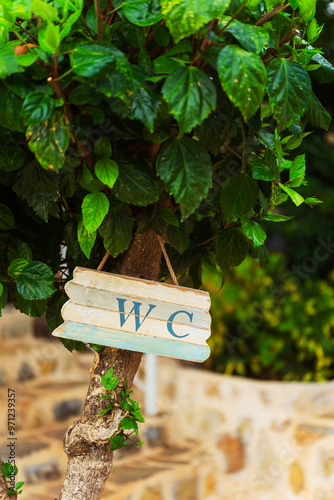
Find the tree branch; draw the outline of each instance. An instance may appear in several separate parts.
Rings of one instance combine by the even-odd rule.
[[[97,39],[98,41],[102,41],[103,39],[103,27],[102,23],[103,19],[101,10],[100,1],[101,0],[95,0],[95,6],[97,22]]]
[[[289,3],[288,5],[279,4],[278,6],[273,9],[273,10],[266,14],[253,25],[258,26],[262,26],[266,23],[270,21],[273,17],[282,11],[289,7]]]

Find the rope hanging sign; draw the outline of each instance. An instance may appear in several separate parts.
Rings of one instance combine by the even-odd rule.
[[[74,271],[72,280],[66,284],[65,289],[70,299],[63,307],[62,312],[64,323],[53,332],[55,336],[134,351],[171,357],[192,361],[202,362],[209,357],[210,351],[206,341],[210,334],[210,297],[208,292],[162,283],[77,267]]]

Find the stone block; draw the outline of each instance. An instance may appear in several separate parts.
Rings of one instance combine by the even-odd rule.
[[[174,491],[175,497],[174,495],[175,500],[199,500],[198,493],[198,479],[196,475],[180,480],[175,483]]]
[[[298,461],[294,461],[291,465],[290,470],[289,481],[292,488],[295,494],[299,494],[304,488],[305,479],[304,478],[304,472]]]
[[[62,421],[72,416],[76,416],[80,415],[83,404],[82,400],[74,399],[73,400],[63,401],[56,404],[53,409],[53,413],[56,421]]]
[[[17,378],[16,380],[19,382],[24,382],[28,380],[34,379],[36,376],[35,372],[31,366],[26,362],[24,361],[21,366],[18,373]]]
[[[61,473],[59,467],[58,460],[54,459],[44,463],[30,465],[26,467],[23,471],[26,483],[31,484],[38,483],[42,481],[47,481],[57,479],[61,477]]]
[[[334,435],[334,428],[329,427],[325,427],[307,424],[301,424],[296,428],[294,437],[299,445],[307,446],[312,444],[317,441],[329,435]]]
[[[144,491],[140,499],[141,500],[163,500],[163,497],[161,492],[160,489],[153,487],[147,487]]]
[[[221,437],[218,441],[217,446],[220,451],[222,451],[225,456],[226,461],[227,465],[226,473],[234,473],[238,472],[244,468],[245,466],[246,459],[244,446],[242,442],[239,438],[226,434]]]

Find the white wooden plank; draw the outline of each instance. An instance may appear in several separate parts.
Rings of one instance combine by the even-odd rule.
[[[89,287],[115,292],[134,297],[142,297],[151,300],[162,301],[178,305],[182,304],[184,306],[208,310],[210,306],[210,297],[207,292],[168,284],[157,283],[157,282],[130,277],[121,276],[109,273],[76,267],[73,274],[74,282]]]
[[[159,319],[154,319],[149,316],[145,318],[138,317],[141,324],[137,330],[136,325],[136,315],[130,315],[121,327],[120,314],[114,311],[81,305],[75,303],[70,300],[63,306],[62,315],[65,321],[74,321],[82,324],[111,329],[123,332],[135,333],[139,335],[149,335],[158,338],[163,338],[191,344],[204,345],[206,340],[210,335],[210,330],[206,328],[193,327],[188,316],[188,323],[180,324],[176,324],[170,321]],[[186,314],[181,313],[177,316],[184,316],[187,318]],[[126,312],[124,317],[127,317]]]
[[[166,321],[176,310],[181,309],[186,311],[192,315],[192,326],[204,328],[209,328],[211,323],[211,317],[208,311],[184,306],[183,304],[179,305],[172,304],[161,301],[151,300],[130,296],[85,286],[72,281],[67,284],[66,290],[68,295],[72,301],[78,304],[119,312],[119,303],[116,298],[127,300],[123,307],[128,315],[133,307],[133,301],[140,301],[140,316],[144,317],[149,310],[151,304],[155,306],[150,313],[149,317],[152,319],[162,319]],[[189,324],[189,317],[183,313],[175,317],[174,324]]]
[[[206,345],[196,345],[164,339],[159,339],[147,336],[111,330],[99,327],[93,327],[77,323],[66,321],[64,324],[59,326],[53,333],[54,336],[82,341],[86,343],[94,343],[132,351],[154,354],[197,362],[202,362],[207,359],[210,353],[210,348]]]

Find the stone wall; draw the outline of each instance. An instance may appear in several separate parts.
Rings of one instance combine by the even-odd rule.
[[[334,383],[316,384],[261,382],[210,373],[191,364],[159,357],[158,388],[158,415],[146,418],[146,424],[141,425],[141,437],[146,443],[139,451],[134,445],[115,453],[115,470],[108,481],[102,500],[334,500]],[[19,474],[17,479],[26,481],[21,500],[53,500],[58,496],[66,465],[66,458],[62,450],[62,438],[67,428],[79,414],[87,389],[92,352],[71,354],[63,348],[59,341],[33,336],[32,321],[9,307],[0,320],[0,455],[4,461],[8,457],[7,406],[7,388],[16,389],[16,439],[15,450]],[[143,403],[143,395],[137,386],[134,396]],[[143,362],[138,378],[143,378],[146,366]]]

